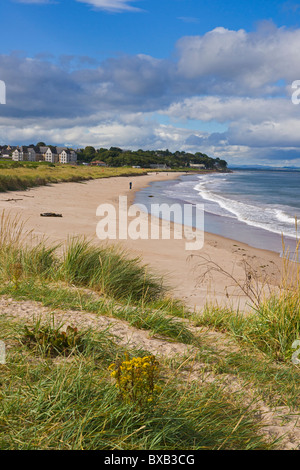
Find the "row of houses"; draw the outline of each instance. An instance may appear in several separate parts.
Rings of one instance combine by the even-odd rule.
[[[34,147],[21,146],[14,149],[13,148],[11,153],[13,161],[30,161],[34,162],[39,161],[44,161],[52,163],[62,163],[66,164],[71,163],[77,163],[77,154],[74,150],[64,147],[42,146],[38,147]]]

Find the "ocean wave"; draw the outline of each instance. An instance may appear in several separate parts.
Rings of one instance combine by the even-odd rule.
[[[275,233],[293,237],[296,238],[296,225],[295,218],[288,214],[281,208],[269,206],[256,205],[253,203],[248,203],[240,201],[218,194],[207,188],[210,179],[202,179],[193,189],[205,200],[215,204],[215,207],[212,203],[207,208],[207,212],[234,218],[249,225]]]
[[[274,209],[275,213],[276,216],[278,220],[285,223],[292,224],[295,226],[296,220],[296,216],[292,217],[284,212],[283,210],[279,209]]]

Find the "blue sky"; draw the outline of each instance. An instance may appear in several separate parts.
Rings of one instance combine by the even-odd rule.
[[[172,150],[199,151],[226,159],[231,163],[254,163],[282,165],[300,165],[300,107],[291,102],[293,80],[300,80],[300,3],[289,1],[262,1],[134,0],[2,0],[0,6],[1,27],[0,32],[0,79],[6,83],[7,103],[0,106],[0,144],[28,144],[43,140],[48,143],[80,147],[84,146],[156,149],[167,148]]]
[[[244,1],[198,0],[140,0],[115,2],[123,6],[124,10],[113,8],[114,0],[97,1],[61,0],[2,0],[0,10],[2,20],[1,33],[1,52],[22,51],[31,56],[42,53],[58,55],[87,55],[100,60],[118,54],[149,54],[161,59],[172,55],[175,42],[183,36],[201,35],[220,26],[228,29],[237,30],[242,28],[251,31],[255,30],[258,22],[271,19],[277,26],[300,26],[300,11],[296,3],[265,0]],[[17,34],[12,34],[12,25],[14,30],[22,32],[22,38]],[[140,9],[140,11],[125,10],[126,6]],[[92,6],[98,3],[99,7]]]

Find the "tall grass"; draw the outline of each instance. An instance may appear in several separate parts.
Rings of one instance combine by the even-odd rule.
[[[273,359],[277,361],[290,361],[292,355],[295,351],[292,348],[294,341],[300,339],[300,291],[296,290],[293,292],[287,292],[276,295],[264,300],[253,312],[244,316],[243,312],[236,312],[232,310],[213,307],[206,308],[202,316],[197,317],[197,324],[212,327],[220,331],[224,331],[228,332],[238,340],[245,341],[249,344],[268,355]]]
[[[107,247],[100,245],[95,245],[83,238],[74,238],[69,240],[62,256],[57,255],[57,246],[48,246],[45,241],[35,242],[30,233],[24,232],[24,225],[17,217],[13,218],[3,213],[0,222],[0,273],[2,278],[17,283],[24,278],[31,277],[57,282],[66,282],[72,285],[88,287],[105,296],[120,300],[125,300],[133,302],[148,302],[163,298],[165,291],[161,277],[150,272],[147,266],[142,264],[140,258],[130,258],[127,253],[116,247]]]
[[[67,165],[49,165],[34,164],[30,165],[25,165],[14,167],[0,167],[0,192],[23,190],[34,187],[44,185],[62,182],[79,182],[93,179],[113,177],[114,176],[136,176],[146,174],[150,170],[126,168],[113,168],[107,167],[103,168],[95,167],[86,167]]]
[[[291,252],[288,246],[287,247],[284,240],[282,236],[282,255],[283,261],[282,278],[281,288],[286,291],[294,290],[300,287],[300,241],[298,238],[298,223],[297,218],[295,218],[296,242],[295,251]]]
[[[12,281],[16,284],[25,276],[47,277],[54,273],[57,267],[58,263],[55,253],[57,246],[47,247],[43,241],[35,243],[31,232],[25,231],[25,223],[16,216],[12,217],[3,211],[0,218],[0,274],[3,279]]]
[[[292,256],[286,248],[283,240],[283,264],[281,285],[277,291],[268,298],[264,298],[260,303],[249,323],[246,336],[248,340],[252,342],[260,349],[279,361],[290,361],[293,351],[292,346],[295,340],[300,339],[300,285],[299,242],[297,241],[295,251]],[[297,219],[296,221],[296,231],[297,229]]]
[[[300,291],[296,290],[293,292],[284,292],[277,296],[273,296],[269,299],[264,301],[256,311],[250,322],[246,331],[246,338],[261,350],[271,355],[277,360],[281,361],[290,360],[293,353],[292,345],[295,340],[300,339]]]
[[[263,439],[255,410],[244,403],[242,393],[228,394],[220,383],[189,382],[176,371],[165,360],[159,382],[161,392],[150,406],[141,407],[122,401],[108,371],[109,364],[123,358],[126,352],[130,357],[147,355],[147,351],[132,351],[120,346],[107,332],[83,332],[84,350],[74,351],[74,356],[65,359],[39,356],[36,351],[27,350],[22,342],[16,344],[16,336],[10,332],[14,327],[5,325],[5,321],[0,319],[1,340],[5,340],[4,331],[9,330],[7,337],[10,342],[6,365],[0,369],[0,449],[124,449],[128,450],[217,449],[267,449],[271,447]],[[82,238],[71,238],[63,251],[42,242],[36,243],[24,229],[22,222],[3,216],[0,225],[0,268],[1,292],[12,293],[66,308],[73,306],[82,310],[113,315],[127,321],[133,325],[176,340],[199,346],[194,335],[180,322],[169,316],[172,311],[185,315],[180,305],[164,298],[165,291],[160,278],[149,272],[139,259],[131,259],[119,249],[93,244]],[[253,343],[257,340],[257,348],[263,349],[258,340],[258,321],[265,321],[266,314],[255,311],[251,317],[243,318],[239,313],[215,311],[214,327],[234,331],[238,338]],[[221,374],[223,366],[233,370],[235,365],[246,370],[247,365],[239,357],[216,363]],[[207,321],[213,322],[213,312],[207,311]],[[295,303],[295,319],[297,314]]]
[[[130,259],[126,252],[116,247],[109,247],[95,246],[84,239],[74,238],[69,243],[65,251],[63,261],[58,272],[58,277],[72,284],[89,287],[113,298],[122,300],[129,299],[135,302],[143,299],[147,302],[163,297],[164,290],[161,278],[151,273],[145,265],[142,265],[139,258]]]
[[[55,308],[66,308],[99,313],[125,320],[133,326],[151,331],[153,335],[160,335],[185,343],[194,344],[198,341],[185,325],[175,320],[173,315],[183,315],[183,307],[179,302],[165,297],[166,288],[161,277],[150,271],[146,265],[142,264],[140,258],[130,258],[126,252],[117,247],[99,245],[95,245],[83,238],[77,237],[70,239],[62,251],[56,246],[47,245],[44,241],[35,242],[30,233],[26,233],[23,223],[17,218],[12,218],[3,214],[0,225],[0,266],[1,292],[17,298],[30,298]]]
[[[261,285],[258,285],[258,294],[253,284],[251,284],[251,294],[249,294],[249,300],[255,299],[252,311],[245,316],[243,312],[224,308],[220,308],[212,306],[207,306],[202,315],[196,319],[199,325],[206,325],[222,331],[229,331],[236,339],[245,341],[277,361],[290,361],[294,351],[292,347],[293,343],[300,338],[300,274],[299,251],[299,242],[297,242],[296,249],[292,256],[285,248],[283,243],[283,258],[281,278],[281,284],[275,288],[269,290],[270,296],[262,295]],[[247,291],[243,291],[247,296]]]
[[[220,386],[208,384],[199,386],[195,383],[187,385],[174,377],[171,370],[165,367],[164,373],[157,379],[162,391],[149,406],[140,406],[135,403],[127,403],[122,400],[108,369],[108,364],[124,357],[125,351],[116,344],[106,331],[87,336],[85,352],[66,359],[39,358],[23,345],[15,345],[10,348],[8,358],[9,368],[0,368],[1,386],[0,417],[0,449],[5,450],[53,449],[64,450],[162,450],[183,449],[187,450],[210,449],[266,449],[271,448],[259,433],[260,427],[255,417],[255,413],[242,403],[238,395],[232,396],[226,394]],[[147,352],[127,351],[129,357],[145,356]],[[6,330],[11,334],[11,327],[6,325]]]

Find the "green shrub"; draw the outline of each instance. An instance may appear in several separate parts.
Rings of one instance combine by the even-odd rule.
[[[49,325],[45,325],[41,326],[40,322],[37,322],[34,327],[24,326],[24,332],[20,341],[30,349],[43,356],[44,357],[67,356],[77,352],[82,352],[84,349],[84,339],[83,335],[79,334],[78,329],[70,326],[67,327],[65,331],[61,331],[61,327],[52,327]]]

